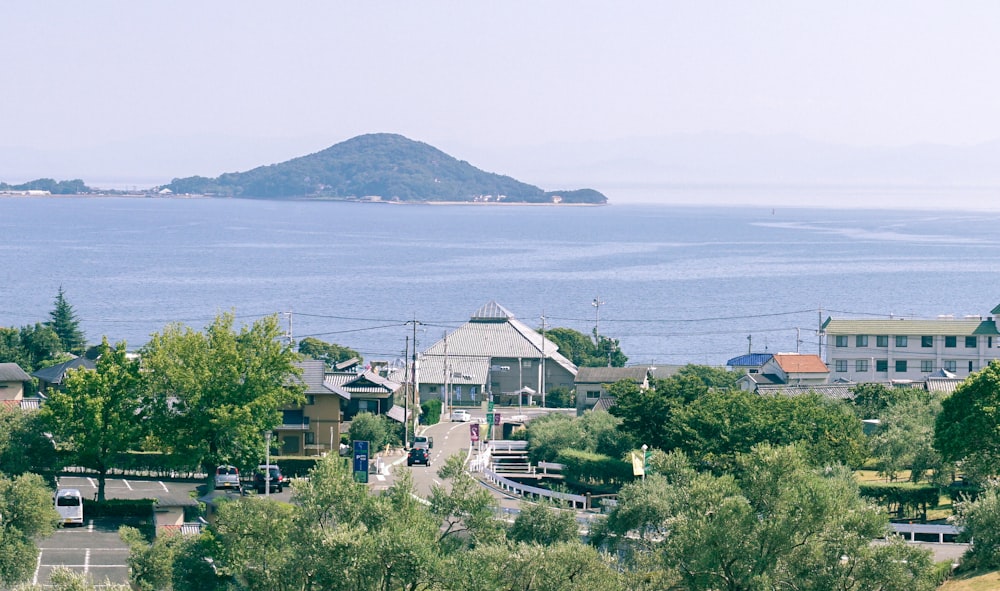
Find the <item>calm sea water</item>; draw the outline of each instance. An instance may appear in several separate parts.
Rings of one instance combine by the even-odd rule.
[[[18,326],[46,320],[60,284],[74,307],[89,341],[126,341],[134,350],[172,321],[203,329],[219,312],[232,311],[246,322],[268,314],[290,312],[294,337],[310,336],[352,347],[372,360],[399,357],[412,330],[405,321],[419,320],[418,348],[424,349],[469,318],[483,304],[494,299],[531,326],[540,326],[543,312],[549,327],[565,327],[617,337],[631,363],[720,363],[747,351],[751,335],[753,350],[816,352],[818,322],[827,315],[933,317],[940,314],[987,314],[1000,300],[1000,214],[747,208],[693,208],[641,205],[616,205],[594,208],[424,206],[224,200],[92,198],[0,198],[0,326]]]

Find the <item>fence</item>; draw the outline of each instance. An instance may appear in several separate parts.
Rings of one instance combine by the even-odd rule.
[[[489,469],[483,469],[483,474],[492,482],[504,490],[522,496],[541,497],[545,497],[561,501],[567,502],[575,509],[581,509],[585,510],[589,509],[589,500],[587,496],[556,492],[550,490],[518,483],[505,478]]]

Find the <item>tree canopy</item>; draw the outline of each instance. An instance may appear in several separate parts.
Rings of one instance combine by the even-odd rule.
[[[973,467],[986,472],[983,476],[996,475],[1000,459],[1000,361],[994,360],[987,367],[972,375],[959,385],[953,393],[941,402],[941,411],[935,420],[934,445],[945,461],[954,462],[963,461],[967,473],[971,475]]]
[[[546,331],[545,336],[559,347],[559,352],[579,367],[602,367],[606,366],[619,367],[624,367],[628,359],[620,348],[618,340],[603,336],[596,337],[596,341],[583,333],[569,328],[554,328]]]
[[[178,325],[170,325],[161,333],[155,334],[141,352],[146,388],[146,408],[152,415],[155,435],[166,450],[191,458],[209,472],[219,463],[232,463],[244,468],[257,464],[262,453],[264,432],[272,430],[281,420],[279,408],[304,402],[301,381],[290,379],[299,372],[295,365],[297,354],[281,340],[282,334],[276,316],[265,317],[235,332],[232,313],[220,315],[203,333]]]
[[[50,314],[50,320],[45,324],[56,333],[65,351],[78,355],[84,351],[86,345],[85,338],[79,327],[79,320],[72,305],[67,302],[63,288],[60,286],[54,302],[54,307]]]
[[[323,360],[329,368],[335,367],[338,363],[355,358],[360,362],[363,362],[363,357],[355,350],[339,345],[322,341],[313,337],[306,337],[299,342],[298,348],[298,352],[314,359]]]

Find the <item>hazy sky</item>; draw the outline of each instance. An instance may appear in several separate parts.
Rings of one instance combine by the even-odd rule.
[[[670,1],[336,2],[173,1],[169,2],[93,1],[5,2],[0,9],[0,48],[3,82],[0,98],[0,180],[20,183],[52,166],[53,153],[70,174],[102,157],[101,175],[115,174],[117,161],[147,177],[196,174],[215,175],[311,152],[366,132],[396,132],[426,142],[485,169],[517,175],[518,170],[500,170],[503,150],[559,142],[586,142],[707,132],[793,135],[812,140],[862,146],[898,146],[931,143],[966,146],[1000,138],[999,2],[674,2]],[[145,162],[135,154],[142,145],[154,146]]]

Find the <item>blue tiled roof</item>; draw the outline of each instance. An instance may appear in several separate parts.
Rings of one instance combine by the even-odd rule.
[[[729,359],[726,364],[727,366],[734,367],[757,367],[761,366],[772,358],[774,354],[768,353],[751,353]]]

